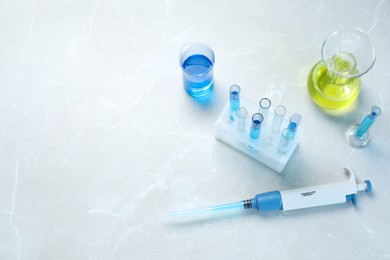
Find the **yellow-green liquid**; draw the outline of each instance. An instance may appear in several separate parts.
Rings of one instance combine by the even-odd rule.
[[[309,74],[307,84],[309,93],[314,102],[319,106],[325,109],[334,110],[346,107],[353,103],[359,94],[360,90],[360,78],[346,78],[336,75],[329,71],[323,61],[319,61],[312,69]],[[336,60],[338,66],[343,66],[348,67],[348,64],[340,60]],[[342,71],[341,67],[339,71]]]

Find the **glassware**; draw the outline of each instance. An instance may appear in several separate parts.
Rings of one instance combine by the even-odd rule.
[[[361,32],[356,30],[348,29],[333,32],[327,37],[322,46],[322,60],[317,63],[310,71],[307,84],[309,93],[312,99],[316,104],[324,109],[330,110],[334,110],[346,107],[354,102],[359,95],[361,83],[360,77],[371,69],[375,62],[375,50],[369,38]]]
[[[291,115],[289,120],[290,122],[288,126],[288,128],[292,130],[293,133],[292,138],[293,139],[294,139],[298,126],[300,123],[302,119],[301,115],[297,114],[292,114],[294,115]]]
[[[285,128],[282,133],[279,145],[278,152],[282,154],[284,154],[287,152],[290,142],[293,138],[294,133],[292,129],[290,128]]]
[[[234,119],[236,116],[236,112],[240,107],[240,94],[241,88],[237,85],[232,85],[229,90],[230,94],[230,116],[229,116],[231,121],[234,121]]]
[[[356,148],[360,148],[366,146],[369,142],[371,139],[371,134],[369,130],[369,129],[373,124],[378,116],[380,116],[382,112],[380,108],[376,106],[372,106],[370,113],[364,118],[360,125],[353,125],[349,127],[346,131],[345,136],[347,142],[352,146]]]
[[[271,130],[272,128],[272,132],[277,133],[280,131],[280,128],[283,121],[284,116],[286,112],[286,108],[282,105],[278,105],[275,109],[274,114],[272,125]]]
[[[275,109],[271,127],[271,132],[269,133],[268,144],[273,145],[277,140],[277,139],[279,136],[281,125],[282,123],[286,112],[286,108],[282,105],[278,105]]]
[[[179,60],[182,69],[183,81],[184,88],[189,95],[195,97],[202,97],[208,95],[212,91],[213,85],[213,68],[215,60],[214,53],[212,49],[203,43],[190,43],[183,46],[180,51]]]
[[[239,86],[237,85],[233,85],[231,86],[230,87],[230,109],[234,111],[238,110],[238,109],[240,106],[240,92],[241,90]]]
[[[261,125],[264,119],[263,115],[259,113],[254,113],[252,117],[252,122],[250,130],[250,137],[253,139],[259,139],[260,133],[260,131]]]
[[[245,131],[245,125],[246,121],[247,111],[245,108],[241,107],[236,111],[237,121],[237,126],[236,126],[238,131],[241,132]]]
[[[259,111],[258,111],[264,118],[264,124],[267,121],[269,108],[271,107],[271,100],[267,98],[262,98],[259,102]]]

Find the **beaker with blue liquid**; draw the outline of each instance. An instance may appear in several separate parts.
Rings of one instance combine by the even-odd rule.
[[[190,43],[183,46],[180,51],[179,61],[182,69],[183,79],[183,84],[184,88],[189,95],[193,97],[202,97],[208,95],[212,91],[213,85],[213,67],[215,60],[214,52],[210,47],[203,43]]]

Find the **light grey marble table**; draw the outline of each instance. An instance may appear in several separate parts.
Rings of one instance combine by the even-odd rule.
[[[0,259],[361,259],[390,258],[390,147],[389,105],[390,101],[390,1],[178,1],[120,1],[94,0],[86,1],[0,0]],[[233,83],[241,85],[243,95],[255,101],[264,96],[270,97],[274,104],[283,103],[290,113],[302,113],[304,132],[298,148],[281,175],[215,139],[214,123],[228,98],[228,87]],[[323,40],[330,32],[342,28],[354,28],[366,33],[376,46],[377,61],[372,70],[362,77],[362,92],[353,111],[344,116],[330,116],[318,109],[307,94],[306,81],[310,68],[321,58],[320,51]],[[158,216],[169,212],[237,201],[270,190],[282,190],[345,180],[342,167],[352,167],[360,180],[371,179],[374,192],[360,196],[356,207],[350,203],[288,212],[249,212],[185,219],[163,219]],[[181,45],[193,41],[203,41],[215,50],[215,89],[206,103],[190,97],[183,91],[178,56]],[[358,123],[373,103],[383,108],[383,114],[372,128],[373,140],[366,149],[353,149],[344,140],[344,129],[352,123]]]

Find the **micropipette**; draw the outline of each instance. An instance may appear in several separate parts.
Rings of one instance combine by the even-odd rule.
[[[259,194],[254,198],[233,203],[185,211],[167,214],[166,216],[182,216],[203,213],[213,212],[225,210],[240,209],[256,209],[260,211],[273,210],[281,210],[286,211],[334,204],[345,203],[351,200],[354,205],[357,203],[357,193],[361,191],[370,192],[372,188],[369,180],[365,180],[362,184],[357,182],[354,171],[349,168],[343,168],[349,177],[347,181],[340,182],[290,190],[282,191],[277,190]]]

